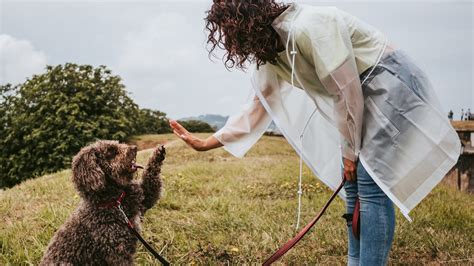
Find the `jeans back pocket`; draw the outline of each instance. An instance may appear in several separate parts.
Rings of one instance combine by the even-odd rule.
[[[381,129],[382,129],[392,138],[399,134],[399,131],[393,124],[384,114],[377,105],[372,98],[370,96],[366,98],[365,103],[367,110],[371,115],[380,128]]]

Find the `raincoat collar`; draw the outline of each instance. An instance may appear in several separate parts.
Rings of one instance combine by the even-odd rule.
[[[293,3],[289,5],[287,9],[276,18],[274,20],[271,25],[279,35],[285,42],[286,44],[286,40],[288,36],[289,31],[291,27],[292,22],[296,16],[300,13],[301,9],[299,5],[295,3]]]

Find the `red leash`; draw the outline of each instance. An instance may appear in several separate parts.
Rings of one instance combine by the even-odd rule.
[[[326,204],[324,206],[316,217],[309,223],[292,239],[287,242],[268,259],[262,264],[265,266],[269,266],[280,258],[300,241],[303,237],[316,223],[321,217],[342,188],[343,188],[345,182],[345,178],[343,180],[338,188],[333,194]]]
[[[130,232],[134,234],[137,238],[154,257],[159,260],[162,264],[162,265],[167,266],[171,264],[163,257],[147,242],[146,242],[134,227],[132,222],[129,219],[122,207],[122,202],[126,194],[124,190],[117,200],[112,202],[100,204],[99,207],[106,208],[110,208],[114,207],[118,209],[122,215],[125,221]]]
[[[359,196],[358,198],[357,196],[352,219],[352,232],[356,239],[360,239],[360,203]]]

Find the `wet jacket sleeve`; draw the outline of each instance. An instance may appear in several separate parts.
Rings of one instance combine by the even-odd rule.
[[[333,97],[334,101],[334,113],[338,129],[341,134],[341,147],[343,157],[355,161],[357,160],[361,144],[361,135],[364,104],[363,95],[357,67],[352,50],[352,46],[349,33],[347,27],[339,16],[336,11],[333,16],[328,17],[319,24],[323,27],[309,27],[302,33],[307,47],[303,50],[310,50],[309,56],[313,59],[316,73],[324,87]]]
[[[241,111],[237,114],[230,117],[223,128],[222,128],[213,135],[218,141],[224,145],[224,149],[236,157],[242,158],[248,150],[254,145],[267,129],[272,120],[256,95],[254,95],[244,106],[243,104]]]

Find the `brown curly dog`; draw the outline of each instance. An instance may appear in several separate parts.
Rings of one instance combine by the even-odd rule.
[[[79,206],[53,237],[42,259],[41,265],[132,265],[137,239],[128,229],[120,211],[113,205],[125,191],[125,196],[122,201],[122,207],[138,231],[142,215],[155,204],[160,197],[161,185],[160,175],[162,162],[165,156],[165,150],[163,146],[157,148],[149,160],[140,183],[133,180],[134,174],[140,166],[135,163],[137,152],[137,147],[119,143],[115,141],[98,141],[82,149],[73,159],[72,166],[72,181],[82,199]]]

